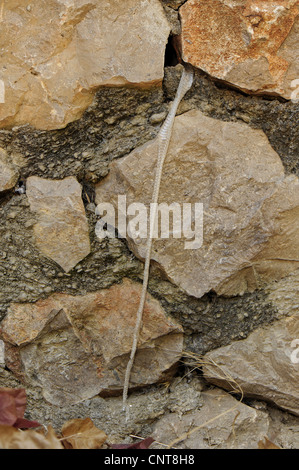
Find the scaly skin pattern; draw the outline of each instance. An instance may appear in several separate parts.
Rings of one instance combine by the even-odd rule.
[[[176,95],[166,119],[161,128],[157,138],[159,143],[158,148],[158,154],[152,201],[154,209],[150,225],[150,234],[147,240],[145,261],[143,283],[139,306],[137,313],[130,358],[128,362],[125,377],[123,391],[123,408],[126,412],[127,419],[128,417],[128,407],[126,406],[131,370],[133,365],[136,352],[139,335],[142,325],[142,317],[147,291],[150,264],[152,241],[152,237],[156,215],[156,210],[159,197],[159,191],[163,168],[163,164],[166,156],[171,136],[175,115],[180,102],[184,96],[191,87],[193,82],[193,72],[191,68],[187,68],[185,67],[182,74]]]

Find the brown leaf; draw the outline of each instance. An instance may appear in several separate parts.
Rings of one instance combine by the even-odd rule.
[[[50,425],[47,431],[43,430],[28,430],[22,431],[12,426],[0,425],[0,448],[3,449],[64,449],[60,441],[57,437],[53,429]]]
[[[154,441],[154,439],[150,437],[144,439],[139,442],[131,444],[111,444],[110,447],[114,449],[147,449]]]
[[[21,428],[37,427],[41,425],[38,422],[25,419],[23,417],[26,407],[26,394],[25,389],[0,388],[0,425],[8,425]]]
[[[86,418],[84,419],[73,419],[66,422],[63,426],[62,430],[62,434],[64,437],[63,442],[66,448],[79,449],[100,449],[107,438],[107,435],[101,430],[95,426],[90,418]]]
[[[265,435],[264,440],[260,440],[258,443],[258,448],[261,449],[280,449],[282,448],[278,446],[272,442],[271,442]]]
[[[17,418],[22,418],[24,414],[26,406],[26,393],[24,389],[0,388],[0,424],[12,425],[16,422]]]
[[[16,422],[12,425],[15,427],[21,429],[35,428],[41,426],[41,425],[39,422],[31,420],[28,420],[24,418],[17,418]]]

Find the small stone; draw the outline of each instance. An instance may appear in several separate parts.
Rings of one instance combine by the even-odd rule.
[[[31,228],[33,225],[34,227],[34,225],[36,221],[34,219],[31,219],[27,220],[24,224],[25,228]]]
[[[15,219],[17,217],[17,213],[14,211],[12,211],[8,213],[7,216],[9,219]]]
[[[27,296],[25,292],[23,292],[18,296],[18,300],[21,301],[25,301],[27,300]]]
[[[167,113],[166,112],[163,112],[154,114],[149,118],[149,122],[152,124],[158,124],[163,121],[164,121],[167,115]]]
[[[36,212],[37,222],[33,227],[36,245],[44,255],[53,260],[63,268],[65,272],[69,272],[75,265],[90,253],[89,229],[87,220],[81,195],[82,189],[75,177],[68,177],[62,180],[50,180],[32,176],[27,179],[27,195],[30,205],[31,211]]]
[[[7,153],[4,149],[0,148],[0,192],[2,192],[10,189],[14,187],[17,182],[18,178],[18,172],[10,160]]]
[[[90,203],[86,205],[86,210],[90,212],[95,213],[96,207],[94,203]]]

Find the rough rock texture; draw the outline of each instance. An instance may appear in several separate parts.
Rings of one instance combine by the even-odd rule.
[[[67,272],[71,270],[77,263],[90,253],[89,231],[83,203],[81,196],[82,191],[82,187],[74,177],[69,177],[62,180],[49,180],[33,176],[27,179],[27,194],[31,210],[36,214],[37,222],[34,226],[34,233],[36,244],[43,254],[57,263]]]
[[[203,246],[195,249],[185,249],[186,238],[153,239],[152,259],[160,266],[170,280],[193,296],[199,297],[212,290],[225,295],[236,295],[265,286],[269,281],[282,277],[298,267],[299,242],[297,237],[299,218],[299,181],[294,175],[286,177],[279,157],[271,147],[265,135],[242,123],[228,123],[208,118],[198,111],[194,110],[176,118],[167,158],[164,164],[159,203],[203,203],[204,218],[203,231]],[[127,195],[127,203],[140,202],[149,205],[152,196],[157,150],[157,139],[138,148],[127,156],[112,163],[110,174],[96,186],[96,203],[112,202],[117,209],[119,195]],[[133,238],[127,234],[130,247],[138,257],[144,258],[146,241],[142,236]]]
[[[165,116],[168,109],[168,104],[174,97],[182,70],[182,65],[165,68],[165,77],[162,88],[156,87],[147,90],[134,88],[102,88],[97,92],[93,103],[79,120],[69,124],[65,129],[48,132],[35,130],[24,125],[10,130],[0,130],[0,145],[8,151],[23,155],[26,163],[22,171],[21,178],[33,175],[50,178],[63,178],[67,176],[76,176],[87,183],[95,183],[108,173],[108,165],[111,160],[126,155],[135,148],[154,138],[159,130],[162,121],[152,123],[152,116],[161,113]],[[235,91],[220,87],[219,83],[215,83],[200,71],[195,69],[193,86],[180,106],[179,113],[196,108],[201,110],[205,115],[226,121],[240,121],[264,131],[275,150],[279,154],[287,172],[299,175],[299,165],[298,161],[299,145],[298,121],[299,117],[299,102],[280,102],[253,96],[247,96]]]
[[[5,89],[5,102],[0,109],[0,127],[9,127],[27,123],[39,129],[57,129],[78,118],[91,103],[96,89],[104,85],[119,85],[130,84],[140,86],[147,86],[161,83],[163,76],[164,50],[170,29],[159,0],[131,0],[120,2],[116,0],[110,1],[77,0],[73,2],[56,0],[35,2],[19,0],[3,3],[1,9],[1,34],[0,39],[2,50],[0,65],[1,75]]]
[[[269,326],[260,328],[249,335],[247,339],[235,342],[225,347],[214,350],[205,355],[204,360],[207,364],[204,368],[204,376],[211,382],[231,390],[231,385],[227,377],[231,377],[242,389],[245,395],[267,400],[299,416],[299,370],[298,363],[294,363],[291,359],[292,350],[292,341],[299,337],[299,321],[298,312],[294,315],[283,319]]]
[[[266,290],[268,295],[269,301],[275,305],[277,309],[282,315],[287,316],[294,316],[298,315],[299,301],[299,270],[297,270],[286,277],[277,282],[271,283],[268,285]]]
[[[0,367],[4,367],[5,363],[5,346],[3,341],[1,339],[0,342]]]
[[[16,184],[19,175],[17,170],[9,159],[7,153],[4,149],[0,148],[0,192],[8,190],[12,188]]]
[[[100,393],[104,394],[120,393],[132,342],[135,320],[142,286],[127,280],[106,290],[90,293],[84,296],[71,296],[64,294],[55,294],[44,300],[40,300],[34,304],[12,304],[5,319],[1,322],[1,335],[7,345],[6,363],[15,374],[30,384],[35,384],[42,387],[45,399],[51,403],[62,405],[76,403]],[[138,346],[138,350],[131,377],[130,387],[139,387],[166,379],[173,374],[175,365],[182,354],[183,340],[182,329],[179,324],[166,317],[158,301],[149,296],[144,310],[143,325]]]
[[[193,430],[190,415],[203,428],[178,444],[182,447],[202,443],[209,448],[243,447],[247,435],[250,446],[256,445],[264,430],[269,440],[284,448],[298,448],[299,417],[281,409],[267,398],[245,397],[242,414],[264,416],[266,420],[246,421],[230,421],[227,414],[216,418],[212,413],[219,405],[218,395],[225,395],[218,389],[211,394],[210,414],[204,403],[213,386],[199,376],[197,369],[201,367],[203,354],[245,338],[261,326],[276,327],[278,319],[298,315],[298,271],[294,261],[287,267],[288,261],[277,261],[275,276],[265,277],[266,271],[260,272],[259,288],[236,296],[223,296],[211,291],[198,298],[189,295],[171,281],[152,263],[148,290],[163,309],[164,325],[178,323],[184,328],[184,352],[173,377],[174,368],[161,372],[161,384],[144,382],[132,385],[129,397],[130,417],[125,421],[121,396],[107,396],[107,393],[121,393],[117,375],[121,378],[129,354],[120,348],[113,359],[112,345],[127,333],[127,326],[136,314],[137,304],[132,317],[126,309],[126,318],[122,317],[124,292],[121,306],[112,314],[117,295],[110,298],[106,313],[99,293],[112,292],[127,278],[138,283],[139,292],[143,274],[143,263],[132,253],[125,239],[98,239],[95,234],[96,223],[94,185],[108,174],[110,163],[155,138],[166,115],[177,88],[182,69],[177,60],[170,35],[180,34],[179,13],[193,3],[185,0],[131,0],[127,2],[82,0],[18,1],[0,2],[1,40],[4,64],[0,61],[0,113],[11,105],[11,112],[0,125],[0,145],[5,153],[5,161],[18,175],[8,189],[0,192],[0,321],[4,318],[9,332],[18,335],[20,346],[5,341],[6,366],[0,351],[0,387],[22,387],[16,376],[23,380],[26,371],[27,417],[60,430],[67,419],[90,417],[97,426],[105,431],[110,442],[132,442],[131,434],[146,437],[152,435],[155,427],[162,431],[159,419],[167,423],[170,415],[178,425],[177,432]],[[179,107],[178,115],[196,109],[208,117],[252,129],[252,138],[243,143],[242,155],[252,157],[248,147],[257,147],[256,135],[264,132],[276,154],[264,143],[255,153],[265,153],[265,165],[256,169],[255,176],[273,176],[274,180],[259,183],[264,191],[290,182],[288,191],[280,191],[265,199],[260,224],[253,227],[258,240],[261,234],[257,227],[270,227],[264,238],[274,241],[280,249],[291,245],[297,225],[289,229],[296,202],[292,188],[292,179],[286,179],[282,171],[299,176],[299,113],[297,59],[297,19],[293,16],[296,12],[290,1],[247,1],[246,8],[262,13],[263,19],[246,16],[246,34],[252,28],[253,36],[243,36],[245,42],[256,45],[258,57],[235,64],[238,58],[229,51],[239,33],[236,11],[246,3],[242,0],[225,0],[222,5],[228,7],[236,27],[223,29],[227,17],[217,13],[217,8],[208,8],[205,21],[215,20],[216,31],[205,49],[211,57],[219,52],[220,40],[229,32],[229,44],[218,62],[208,64],[215,69],[233,57],[233,78],[240,80],[239,84],[209,74],[200,67],[194,68],[194,83]],[[26,192],[26,180],[32,176],[50,180],[72,177],[80,182],[90,238],[90,253],[68,272],[37,248],[34,230],[39,215],[31,210]],[[142,375],[160,380],[153,376],[156,365],[146,363],[141,353]],[[104,317],[107,340],[102,354],[99,325]],[[248,200],[257,202],[263,191],[253,185]],[[180,338],[179,355],[181,351],[182,329],[177,333],[166,334],[163,339]],[[236,179],[251,167],[240,158],[240,170]],[[248,222],[248,207],[256,215],[255,208],[246,202],[244,222]],[[180,180],[181,166],[168,176]],[[118,12],[108,18],[105,8],[109,6]],[[174,440],[177,436],[164,426],[165,435]],[[228,224],[229,216],[225,205],[221,217]],[[99,378],[97,372],[104,363],[106,376]],[[29,315],[26,328],[21,320],[25,310]],[[281,241],[273,239],[272,234],[280,228]],[[290,342],[287,352],[294,358],[294,343]],[[293,244],[293,258],[298,260],[297,244]],[[290,217],[284,227],[280,218],[282,214]],[[154,352],[162,352],[157,346],[150,349],[154,363]],[[238,136],[227,147],[229,156]],[[12,307],[19,314],[17,322],[11,314]],[[99,49],[102,32],[104,36],[103,50]],[[232,260],[238,272],[240,259]],[[276,22],[271,23],[271,14],[278,14]],[[111,389],[102,389],[104,378]],[[209,2],[201,1],[201,8],[209,7]],[[114,331],[109,334],[110,315]],[[270,217],[275,209],[275,217],[271,226]],[[205,424],[210,415],[215,421]],[[201,20],[197,32],[206,23]],[[106,78],[113,82],[111,87],[105,82]],[[181,428],[178,415],[186,426]],[[277,47],[284,34],[287,38]],[[250,73],[244,74],[244,63]],[[125,304],[130,306],[132,294]],[[165,69],[161,68],[165,54]],[[165,50],[169,30],[170,38]],[[151,60],[149,73],[147,60]]]
[[[299,0],[264,1],[258,0],[189,0],[179,9],[182,25],[181,45],[183,60],[203,70],[212,76],[230,83],[247,92],[270,94],[277,94],[289,100],[293,97],[299,75]]]
[[[173,447],[179,449],[208,449],[213,448],[230,449],[234,448],[243,449],[257,449],[259,440],[262,440],[268,432],[269,426],[269,419],[265,412],[257,410],[239,402],[227,393],[218,389],[215,389],[201,393],[202,402],[200,407],[182,415],[181,410],[164,415],[155,425],[153,433],[153,438],[160,442],[169,445],[173,442]]]
[[[182,419],[186,420],[189,413],[196,412],[203,407],[205,392],[211,391],[196,374],[194,377],[177,377],[165,388],[165,384],[154,386],[147,390],[133,391],[129,397],[130,412],[129,419],[126,421],[122,408],[122,397],[111,397],[103,398],[98,396],[79,403],[62,407],[50,404],[41,398],[41,394],[38,388],[30,387],[26,388],[27,398],[27,405],[26,414],[28,419],[35,419],[42,423],[54,425],[56,430],[60,431],[65,422],[73,417],[82,418],[90,417],[96,426],[105,431],[108,436],[108,443],[117,443],[121,442],[132,443],[131,434],[144,437],[152,435],[156,426],[159,430],[163,429],[158,422],[171,413],[175,418],[180,411]],[[270,424],[266,435],[271,441],[285,449],[296,449],[299,445],[299,426],[297,417],[276,408],[269,407],[266,403],[251,399],[246,402],[254,410],[258,410],[258,416],[262,416],[259,412],[265,412]],[[22,385],[6,370],[0,369],[0,386],[8,386],[18,388]],[[212,422],[210,426],[203,420],[198,424],[203,425],[201,432],[196,434],[197,440],[205,438],[205,444],[209,444],[206,431],[207,427],[212,428]],[[216,419],[213,426],[214,436],[221,435],[225,438],[227,433],[217,425]],[[243,443],[242,434],[248,435],[246,427],[238,426],[237,441]],[[253,428],[250,443],[257,443],[260,436],[261,425],[257,428],[260,433],[256,435]],[[150,447],[165,449],[165,445],[155,444]],[[171,431],[164,428],[170,439],[176,438],[176,435],[169,435]],[[241,406],[239,402],[233,400],[231,406]],[[218,397],[223,395],[223,391],[216,388]],[[225,441],[220,444],[218,440],[218,448],[226,445]],[[217,407],[217,396],[213,405]],[[231,433],[230,438],[233,443],[233,437]],[[194,429],[191,423],[189,429]],[[184,440],[179,445],[184,446]],[[262,424],[262,420],[258,420],[259,424]],[[213,449],[213,444],[209,447]]]

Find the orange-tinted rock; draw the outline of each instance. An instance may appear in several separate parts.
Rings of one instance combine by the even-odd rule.
[[[17,377],[22,377],[28,382],[42,387],[44,396],[48,401],[62,406],[67,403],[75,403],[100,393],[107,394],[120,393],[133,339],[133,333],[142,286],[125,279],[122,284],[115,285],[110,288],[80,296],[72,296],[65,294],[54,294],[47,299],[38,301],[34,304],[11,304],[6,317],[1,324],[1,336],[7,346],[5,360]],[[148,295],[144,311],[143,324],[131,377],[130,387],[139,387],[166,379],[173,374],[175,365],[181,356],[183,344],[182,327],[166,316],[158,301]]]
[[[271,1],[257,0],[188,0],[180,9],[182,26],[181,43],[183,60],[203,70],[215,78],[223,80],[247,92],[277,94],[291,100],[295,81],[299,76],[299,0],[275,0]]]

